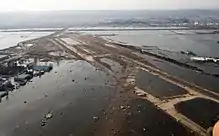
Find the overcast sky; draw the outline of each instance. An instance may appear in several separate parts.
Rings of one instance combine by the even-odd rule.
[[[139,9],[204,9],[211,9],[211,8],[215,9],[219,9],[219,0],[0,0],[0,11],[7,11],[28,10],[112,10],[110,9],[115,10],[124,9],[128,10]]]

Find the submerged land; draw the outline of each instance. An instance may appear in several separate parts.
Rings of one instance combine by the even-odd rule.
[[[98,35],[83,33],[66,28],[57,31],[49,35],[35,39],[21,42],[17,45],[0,51],[0,73],[2,84],[0,111],[0,135],[15,136],[59,136],[61,135],[72,136],[136,136],[148,135],[153,136],[204,136],[208,135],[215,122],[219,119],[219,100],[218,83],[219,77],[217,71],[209,72],[208,68],[217,67],[218,63],[208,62],[208,66],[207,70],[200,67],[200,63],[188,62],[181,61],[178,57],[171,56],[171,52],[164,51],[156,48],[132,46],[124,43],[107,39]],[[177,54],[184,57],[196,56],[195,54],[183,52]]]

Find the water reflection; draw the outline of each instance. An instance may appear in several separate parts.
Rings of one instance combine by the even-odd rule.
[[[85,32],[88,33],[93,34],[104,35],[100,37],[102,37],[106,39],[110,39],[117,42],[121,42],[125,43],[129,45],[138,46],[156,46],[164,50],[168,50],[176,52],[191,50],[195,53],[200,56],[204,56],[219,57],[219,56],[218,52],[219,48],[217,41],[219,38],[219,34],[198,34],[191,30],[189,31],[184,31],[183,34],[178,34],[179,32],[172,31],[168,30],[143,30],[141,31],[95,31]],[[113,36],[104,36],[111,34],[116,34]]]

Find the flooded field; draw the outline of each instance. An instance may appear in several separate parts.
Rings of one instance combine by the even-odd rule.
[[[204,128],[207,129],[210,127],[211,127],[212,122],[216,123],[219,118],[218,116],[219,114],[219,103],[209,100],[201,98],[197,98],[195,99],[194,99],[187,101],[176,104],[175,106],[178,112],[182,113],[184,115],[190,119],[197,123]]]
[[[84,33],[89,33],[97,35],[103,35],[102,37],[125,44],[129,45],[138,46],[155,46],[163,50],[167,50],[177,52],[190,50],[200,56],[204,56],[219,57],[218,53],[219,47],[217,42],[219,38],[219,34],[197,34],[196,35],[194,31],[186,31],[182,34],[179,32],[175,30],[176,31],[166,30],[144,30],[140,31],[96,31],[86,32]],[[111,35],[114,34],[114,36],[108,36],[106,35]]]
[[[135,100],[131,101],[130,105],[134,105],[136,106],[132,106],[132,108],[128,110],[130,112],[131,116],[130,117],[128,113],[125,117],[132,122],[130,122],[126,121],[122,126],[124,131],[120,132],[121,135],[130,136],[134,136],[139,135],[143,136],[144,135],[156,136],[160,135],[165,136],[175,136],[173,135],[182,136],[192,136],[195,134],[187,130],[181,125],[180,125],[172,118],[160,110],[155,108],[150,102],[144,100],[138,99]],[[154,129],[156,128],[163,128],[161,129]]]
[[[162,98],[166,98],[176,96],[182,95],[187,93],[186,90],[168,82],[159,78],[158,76],[154,75],[151,74],[145,71],[141,70],[140,69],[136,76],[136,83],[139,88],[157,97]]]
[[[28,40],[37,38],[51,34],[53,32],[0,32],[0,49],[4,49],[10,47],[15,46],[20,42]]]
[[[219,87],[218,85],[219,79],[208,75],[204,75],[198,72],[194,72],[193,70],[181,67],[177,65],[173,64],[169,63],[171,62],[161,61],[157,59],[152,59],[151,57],[145,56],[148,60],[150,62],[155,65],[158,69],[162,70],[170,74],[174,75],[179,78],[183,79],[191,83],[193,83],[197,85],[210,90],[214,92],[219,93]]]

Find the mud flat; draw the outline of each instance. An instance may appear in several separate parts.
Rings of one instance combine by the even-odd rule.
[[[179,87],[166,81],[162,79],[157,76],[153,75],[148,72],[141,70],[140,69],[136,76],[136,83],[139,88],[157,97],[162,98],[166,98],[176,96],[182,95],[187,93],[187,91],[182,88]]]
[[[109,66],[109,68],[113,71],[117,73],[121,73],[122,71],[122,67],[119,63],[107,58],[102,58],[99,60],[103,63],[104,63]]]
[[[210,127],[213,127],[214,123],[218,120],[219,110],[219,103],[206,99],[200,98],[196,98],[191,100],[190,100],[176,104],[175,107],[176,108],[178,112],[182,113],[182,114],[198,124],[204,128],[207,129]]]

